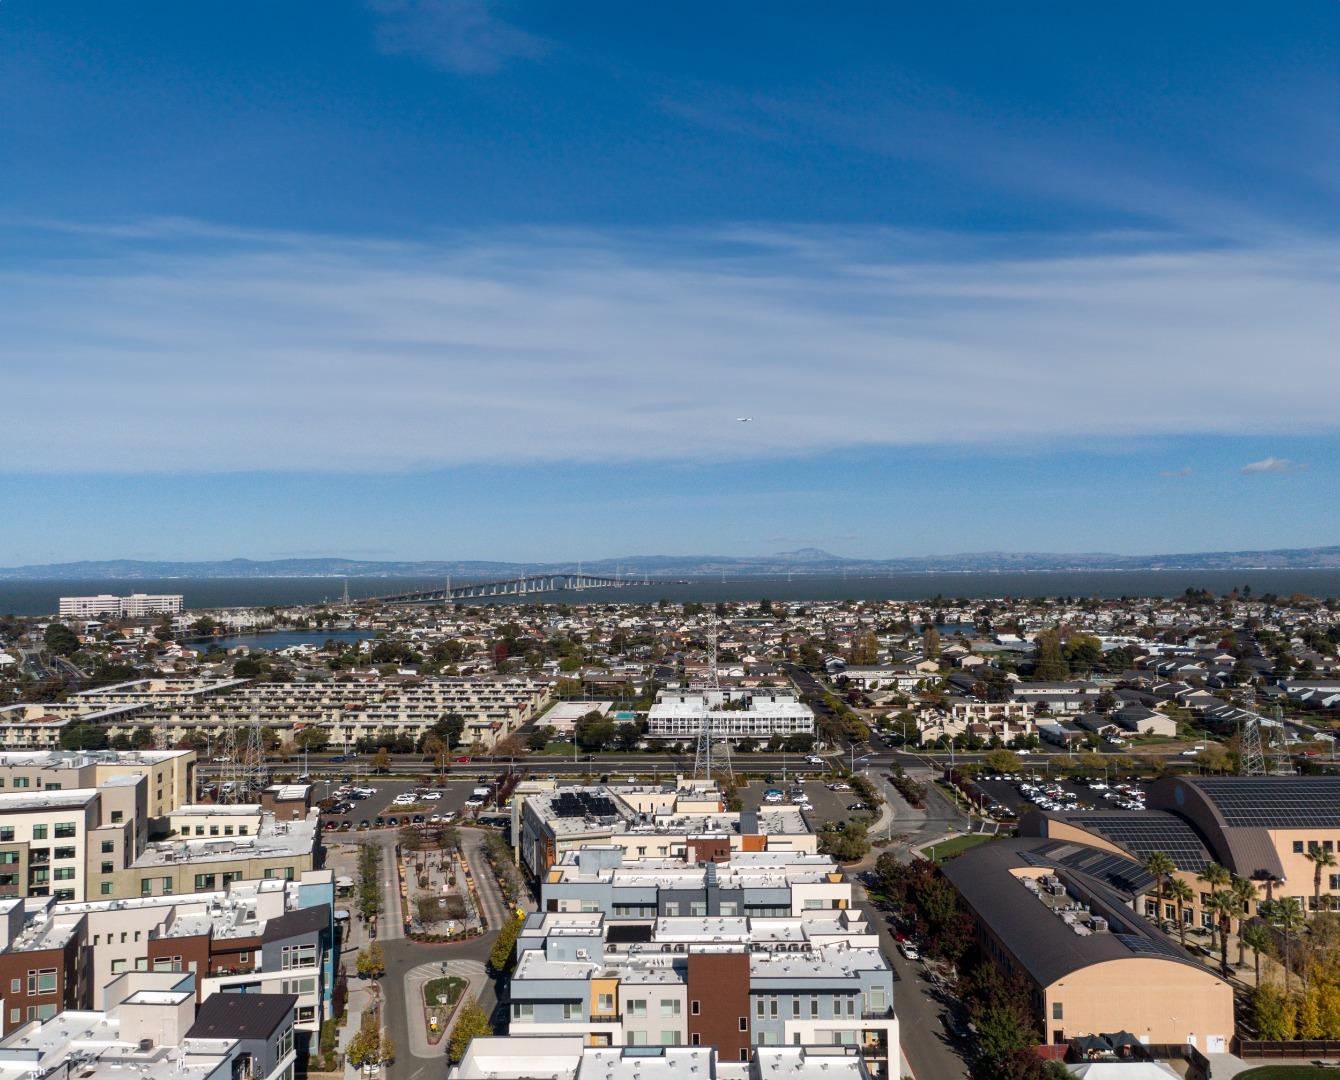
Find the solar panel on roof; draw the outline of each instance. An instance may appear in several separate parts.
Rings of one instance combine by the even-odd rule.
[[[1229,827],[1340,827],[1340,777],[1222,777],[1198,779],[1195,785],[1220,812]]]
[[[1185,955],[1171,942],[1161,938],[1127,934],[1113,934],[1133,952],[1146,955],[1157,955],[1166,956],[1177,959],[1185,959]]]
[[[1170,816],[1150,816],[1132,814],[1105,816],[1079,816],[1067,819],[1122,846],[1141,861],[1154,851],[1162,851],[1170,857],[1178,869],[1191,872],[1202,871],[1211,859],[1199,837],[1188,825]]]

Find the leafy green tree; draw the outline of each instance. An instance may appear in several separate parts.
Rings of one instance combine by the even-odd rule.
[[[490,952],[489,965],[496,972],[502,974],[510,968],[515,958],[515,947],[523,920],[514,917],[508,919],[502,926]]]
[[[1268,952],[1272,941],[1271,936],[1266,926],[1259,922],[1252,922],[1240,927],[1239,934],[1240,947],[1245,946],[1252,951],[1254,964],[1254,985],[1259,987],[1261,983],[1260,958],[1262,952]]]
[[[1038,658],[1033,675],[1038,681],[1051,682],[1064,680],[1068,677],[1069,671],[1062,649],[1059,632],[1055,630],[1047,630],[1037,635]]]
[[[70,656],[79,650],[80,646],[79,639],[69,627],[62,623],[53,622],[48,624],[44,633],[44,645],[50,651],[62,656]]]
[[[448,1045],[448,1058],[454,1064],[462,1060],[470,1043],[474,1038],[491,1036],[493,1032],[489,1016],[476,999],[472,998],[460,1006]]]
[[[1143,865],[1146,872],[1155,879],[1157,906],[1155,916],[1156,921],[1162,919],[1164,906],[1163,902],[1168,880],[1176,869],[1174,862],[1165,852],[1156,850],[1151,852],[1146,858]]]
[[[1314,883],[1313,906],[1314,910],[1321,910],[1321,891],[1323,872],[1337,866],[1337,860],[1334,852],[1318,844],[1307,851],[1305,858],[1312,862],[1314,869]]]
[[[1018,755],[1010,751],[1002,749],[998,749],[987,752],[983,758],[983,764],[993,773],[1012,773],[1020,771],[1022,767],[1022,761]]]
[[[554,729],[548,726],[535,728],[527,737],[526,743],[528,748],[533,751],[543,751],[547,746],[550,736]]]
[[[615,739],[620,750],[630,751],[636,748],[641,736],[641,732],[638,724],[631,722],[625,722],[618,725],[615,731]]]
[[[612,743],[615,733],[615,723],[611,718],[598,710],[593,710],[578,719],[575,724],[575,737],[579,746],[583,749],[593,752],[603,750]]]
[[[88,723],[79,723],[65,727],[60,736],[60,747],[69,750],[94,750],[107,748],[108,737],[104,729],[96,725]]]
[[[298,749],[313,752],[323,752],[330,744],[330,734],[328,730],[322,727],[310,726],[304,728],[295,735],[294,742]]]

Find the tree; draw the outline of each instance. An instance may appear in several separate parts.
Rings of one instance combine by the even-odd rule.
[[[388,1033],[383,1034],[381,1042],[380,1056],[382,1064],[393,1064],[396,1058],[396,1050],[394,1042],[388,1031]]]
[[[322,727],[308,726],[297,732],[294,738],[295,745],[301,750],[312,752],[319,752],[325,750],[330,742],[330,734],[328,730]]]
[[[1180,943],[1185,949],[1186,943],[1186,916],[1190,905],[1194,903],[1195,893],[1191,886],[1183,879],[1174,877],[1169,880],[1166,887],[1166,896],[1177,904],[1177,924]]]
[[[385,960],[384,951],[379,941],[373,941],[368,948],[359,952],[356,959],[356,971],[359,976],[376,980],[385,974]]]
[[[1228,937],[1231,927],[1231,921],[1235,913],[1240,910],[1236,901],[1230,892],[1214,892],[1208,899],[1205,908],[1213,917],[1219,940],[1220,966],[1221,974],[1226,980],[1230,974],[1228,959]]]
[[[1229,885],[1231,880],[1231,874],[1226,868],[1212,861],[1197,875],[1198,880],[1209,886],[1211,897],[1216,897],[1220,889]],[[1216,929],[1220,924],[1220,920],[1216,919],[1215,924]]]
[[[1262,1039],[1274,1041],[1284,1041],[1292,1039],[1295,1033],[1295,1010],[1287,994],[1272,984],[1257,985],[1252,995],[1251,1003],[1254,1026]]]
[[[375,772],[382,773],[389,771],[390,767],[390,754],[386,747],[382,746],[375,753],[373,760],[373,768]]]
[[[841,824],[838,828],[826,830],[820,834],[818,847],[821,853],[830,855],[839,862],[856,862],[869,853],[871,845],[867,835],[866,825],[848,821]]]
[[[1022,769],[1022,761],[1018,755],[1008,750],[998,749],[987,752],[983,758],[983,763],[992,773],[1016,773]]]
[[[1291,938],[1304,926],[1305,918],[1301,903],[1296,897],[1288,896],[1274,901],[1269,905],[1268,914],[1269,922],[1282,933],[1284,940],[1284,953],[1282,959],[1284,969],[1285,991],[1288,994],[1291,964]]]
[[[615,722],[608,716],[599,710],[592,710],[578,719],[575,724],[575,737],[578,744],[582,749],[593,752],[605,749],[613,740],[615,733]]]
[[[553,732],[553,728],[547,726],[534,729],[527,737],[526,744],[529,749],[536,752],[543,751],[547,746],[550,736]]]
[[[1244,964],[1244,947],[1243,932],[1251,904],[1257,901],[1258,895],[1256,884],[1249,879],[1233,875],[1229,891],[1236,904],[1235,917],[1238,921],[1238,966]]]
[[[1151,852],[1145,859],[1144,868],[1147,873],[1155,879],[1156,893],[1156,910],[1155,917],[1156,921],[1163,919],[1163,900],[1168,879],[1174,873],[1176,868],[1171,858],[1164,852],[1155,850]]]
[[[1252,950],[1254,963],[1254,984],[1259,988],[1261,984],[1260,956],[1263,951],[1268,951],[1271,943],[1271,937],[1266,927],[1259,922],[1253,922],[1241,927],[1239,931],[1239,942]]]
[[[252,657],[243,656],[235,661],[233,667],[233,675],[238,678],[252,678],[261,676],[264,669],[258,660]]]
[[[66,727],[61,733],[59,742],[62,749],[73,750],[87,750],[102,749],[107,746],[108,738],[105,730],[97,725],[88,723],[80,723]]]
[[[500,974],[509,969],[514,959],[515,947],[523,921],[522,919],[510,918],[504,923],[490,952],[489,965],[496,972]]]
[[[1321,911],[1321,889],[1323,870],[1335,867],[1337,863],[1336,856],[1332,851],[1318,844],[1309,849],[1305,856],[1314,865],[1314,880],[1313,911]]]
[[[79,639],[69,627],[62,623],[53,622],[48,624],[44,633],[44,644],[47,649],[59,655],[68,656],[78,651],[80,647]]]
[[[442,722],[448,746],[453,749],[459,745],[465,728],[465,721],[459,714],[451,713],[446,716]]]
[[[1060,681],[1066,679],[1069,673],[1061,645],[1059,632],[1055,630],[1047,630],[1037,635],[1038,659],[1034,669],[1034,677],[1040,681]]]
[[[493,1032],[489,1016],[474,997],[460,1006],[456,1021],[449,1041],[448,1054],[451,1063],[457,1063],[462,1060],[472,1039],[479,1037],[491,1036]]]
[[[924,656],[928,659],[938,660],[941,653],[941,644],[939,632],[933,624],[926,626],[922,636],[922,649]]]
[[[636,748],[641,736],[641,731],[638,724],[634,722],[625,722],[618,725],[615,731],[615,739],[620,750],[630,751]]]

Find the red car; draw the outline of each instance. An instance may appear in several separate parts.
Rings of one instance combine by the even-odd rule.
[[[456,759],[456,763],[470,763],[472,757],[468,756],[461,756]]]

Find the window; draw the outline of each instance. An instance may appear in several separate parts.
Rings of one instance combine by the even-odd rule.
[[[73,901],[75,897],[75,892],[72,888],[56,889],[53,895],[58,902],[66,902]]]
[[[20,994],[22,985],[20,979],[11,979],[11,994]]]
[[[810,1000],[810,1017],[814,1018],[819,1016],[819,1000],[817,995],[811,995]]]
[[[245,964],[250,962],[250,951],[240,951],[238,954],[238,963]]]
[[[691,1015],[700,1015],[700,1000],[692,1000],[690,1009]]]
[[[32,834],[33,840],[44,840],[48,838],[48,826],[45,824],[37,824],[33,826]]]
[[[690,1043],[692,1046],[696,1046],[700,1045],[700,1035],[696,1032],[690,1033]]]
[[[0,886],[18,886],[18,874],[12,873],[10,874],[0,874]]]
[[[59,859],[71,859],[75,858],[76,850],[74,847],[58,847],[54,849],[54,858]]]
[[[115,850],[115,843],[112,841],[103,841],[101,844],[101,853],[106,854],[113,853]]]
[[[20,1023],[21,1019],[21,1012],[19,1008],[11,1008],[9,1020],[10,1024],[13,1025]]]
[[[645,1017],[647,1014],[647,1003],[645,999],[628,999],[625,1003],[626,1012],[629,1017]]]
[[[532,1020],[534,1017],[534,1007],[533,1003],[514,1003],[513,1008],[513,1019],[520,1020]]]
[[[648,1042],[648,1033],[643,1031],[629,1031],[626,1036],[626,1044],[630,1046],[645,1046]]]
[[[19,853],[16,851],[9,851],[5,852],[0,852],[0,864],[5,865],[16,865],[19,861]]]
[[[27,993],[29,997],[38,994],[54,994],[57,990],[57,974],[54,968],[30,970],[27,975]]]
[[[113,884],[110,882],[102,882],[100,885],[100,895],[106,896],[111,894],[113,890]]]
[[[680,903],[677,901],[666,901],[665,907],[666,911],[665,912],[666,916],[676,917],[680,915]]]
[[[77,824],[74,822],[65,822],[55,824],[53,834],[56,839],[76,837],[77,832]]]
[[[662,1029],[659,1033],[659,1041],[661,1045],[674,1045],[678,1044],[680,1040],[678,1031],[673,1029]]]
[[[209,826],[209,835],[214,836],[219,836],[219,827],[216,823]]]
[[[104,874],[110,874],[114,872],[114,863],[110,861],[104,861],[99,865],[101,866],[100,873]]]
[[[794,997],[792,1000],[792,1018],[799,1018],[801,1014],[801,1003],[799,997]]]
[[[747,1047],[745,1047],[740,1049],[740,1059],[743,1063],[749,1061],[750,1053]]]
[[[1300,840],[1295,840],[1292,844],[1292,851],[1296,854],[1302,854],[1304,851],[1304,842]]]
[[[738,1017],[739,1031],[744,1032],[748,1030],[748,1020],[747,1016]]]
[[[870,1007],[872,1012],[881,1013],[885,1010],[885,995],[883,987],[875,987],[870,990]]]
[[[292,1027],[288,1027],[276,1042],[276,1057],[281,1058],[287,1055],[292,1051],[294,1038]]]
[[[249,826],[244,824],[239,826],[238,830],[239,836],[245,836],[249,834]]]
[[[0,842],[12,842],[15,837],[15,828],[12,826],[0,826]]]
[[[614,1010],[614,995],[609,993],[602,993],[597,995],[597,1008],[602,1013],[612,1013]]]
[[[1340,874],[1329,874],[1329,889],[1333,891],[1340,890]]]
[[[1063,1012],[1063,1004],[1060,1002],[1052,1002],[1052,1020],[1060,1020],[1064,1019]]]
[[[281,980],[282,993],[298,995],[315,993],[316,985],[316,978],[302,978],[302,979]]]
[[[112,974],[124,973],[127,969],[127,960],[123,959],[115,959],[111,961],[111,970]]]
[[[822,909],[824,905],[821,898],[806,898],[804,901],[804,910],[815,910]]]
[[[707,916],[707,905],[705,901],[694,901],[690,903],[690,910],[689,914],[692,916]]]
[[[581,1002],[563,1002],[563,1019],[567,1020],[578,1019],[582,1019],[582,1006]]]
[[[315,943],[301,945],[284,946],[281,951],[281,970],[290,970],[296,968],[313,966],[316,962],[316,947]]]
[[[212,874],[195,874],[195,886],[196,891],[211,890],[215,889],[216,875]]]
[[[152,879],[141,879],[140,886],[140,892],[141,896],[147,896],[152,895]]]
[[[55,880],[73,880],[75,873],[75,867],[59,867],[54,870],[54,876]]]
[[[734,901],[722,901],[719,906],[720,908],[720,915],[724,917],[732,917],[737,915],[738,911],[738,904]]]
[[[26,788],[30,787],[30,779],[26,777],[15,777],[13,780],[13,786],[16,788]]]
[[[296,1018],[298,1022],[309,1022],[315,1020],[315,1006],[299,1006],[297,1009]]]
[[[660,1003],[660,1014],[662,1017],[681,1016],[681,1001],[678,999],[663,999]]]
[[[120,810],[113,810],[110,815],[111,821],[114,824],[122,823],[124,819],[124,812]]]

